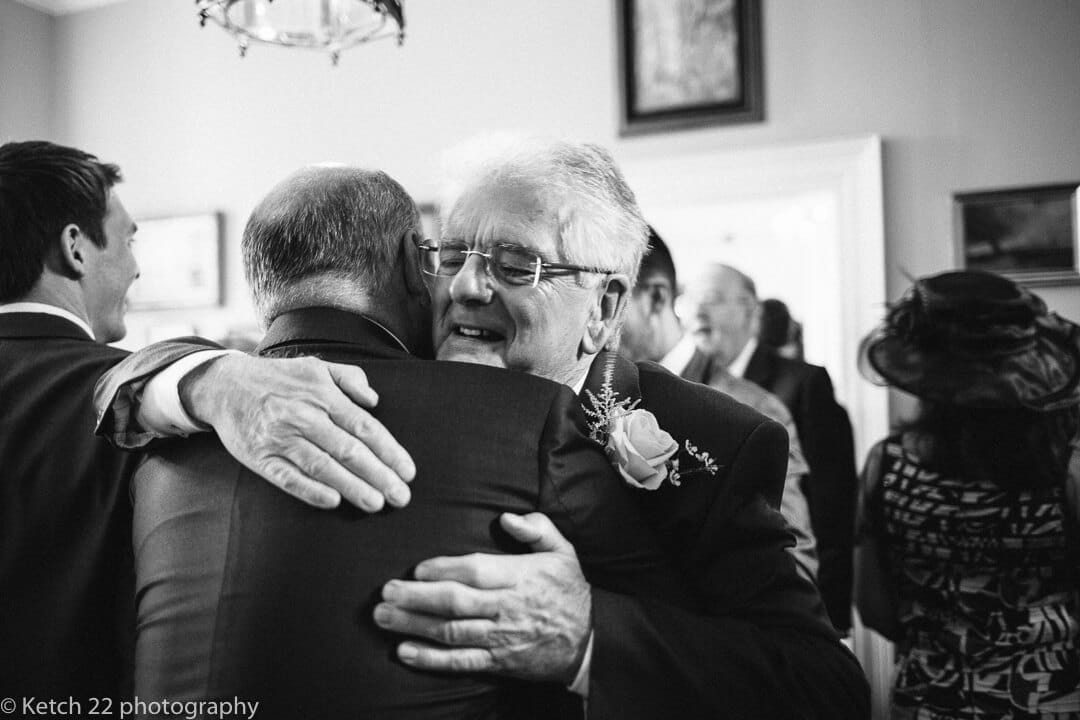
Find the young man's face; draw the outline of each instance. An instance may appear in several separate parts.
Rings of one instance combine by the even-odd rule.
[[[127,307],[126,295],[131,285],[140,274],[132,249],[136,225],[114,191],[110,190],[105,217],[103,223],[105,246],[101,248],[87,242],[87,271],[83,281],[84,295],[89,322],[98,341],[108,343],[122,339],[126,334],[125,316]]]
[[[660,273],[653,273],[645,277],[640,277],[628,301],[620,338],[619,350],[627,357],[636,362],[643,361],[660,361],[670,348],[662,347],[666,337],[660,332],[665,321],[664,313],[674,313],[672,306],[674,291],[668,278]]]

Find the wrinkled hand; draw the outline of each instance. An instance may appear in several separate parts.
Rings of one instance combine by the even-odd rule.
[[[179,386],[182,403],[194,418],[213,427],[227,450],[242,464],[286,492],[311,505],[322,508],[336,508],[342,498],[368,512],[379,511],[387,500],[391,505],[404,506],[411,499],[408,484],[415,475],[415,463],[384,426],[366,411],[378,403],[378,394],[368,386],[366,375],[359,367],[325,362],[315,358],[273,359],[231,353],[204,364],[184,377]]]
[[[461,672],[490,672],[532,680],[572,682],[582,662],[591,628],[591,589],[583,575],[574,549],[545,515],[534,513],[524,516],[505,514],[499,519],[504,529],[534,551],[528,555],[494,555],[482,554],[435,558],[422,562],[415,570],[417,581],[392,580],[383,587],[383,601],[374,610],[375,622],[385,629],[434,641],[441,645],[411,641],[398,645],[398,657],[409,666],[430,670]]]

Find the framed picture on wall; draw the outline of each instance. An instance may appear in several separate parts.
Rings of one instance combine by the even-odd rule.
[[[761,0],[616,0],[618,18],[621,116],[620,135],[629,135],[709,125],[761,121],[764,116],[763,106]]]
[[[223,302],[222,254],[223,214],[219,212],[193,215],[139,220],[133,251],[140,268],[140,276],[129,293],[130,309],[134,311],[181,309],[218,306]]]
[[[957,263],[962,268],[992,271],[1029,285],[1042,285],[1080,282],[1080,250],[1077,193],[1080,182],[987,191],[957,193],[954,197],[954,215]]]

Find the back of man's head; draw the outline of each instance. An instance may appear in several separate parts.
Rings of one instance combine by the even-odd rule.
[[[410,231],[422,232],[418,207],[402,186],[384,172],[344,166],[314,166],[299,170],[273,188],[254,210],[245,228],[242,243],[245,272],[259,310],[267,323],[284,308],[297,302],[297,293],[304,293],[305,281],[317,277],[332,277],[345,281],[366,297],[377,298],[388,289],[398,257],[402,235]]]
[[[121,180],[119,168],[115,164],[102,163],[94,156],[80,150],[43,141],[10,142],[0,146],[0,302],[14,301],[29,293],[44,271],[47,258],[59,241],[66,226],[75,225],[100,248],[105,246],[103,220],[106,215],[110,188]]]

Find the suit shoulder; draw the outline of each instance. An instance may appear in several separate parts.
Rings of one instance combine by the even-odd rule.
[[[797,377],[804,381],[828,379],[832,383],[827,370],[825,367],[799,360],[776,355],[776,359],[777,367],[781,373]]]
[[[569,390],[567,386],[547,379],[521,372],[471,363],[452,361],[415,360],[404,362],[397,360],[371,360],[360,363],[366,372],[373,372],[382,376],[397,376],[437,382],[462,382],[470,387],[485,385],[494,389],[534,393],[552,397],[562,389]]]
[[[748,434],[762,424],[776,424],[772,420],[751,407],[712,387],[683,379],[657,364],[648,362],[638,364],[643,402],[646,408],[658,416],[677,417],[694,424],[704,425],[722,421],[728,431],[742,435]]]
[[[427,407],[448,407],[500,416],[510,410],[523,423],[530,417],[541,424],[557,405],[561,413],[571,406],[579,404],[573,391],[566,385],[521,372],[462,362],[420,360],[405,362],[394,360],[373,360],[361,363],[372,387],[385,397],[408,404],[411,398]]]

